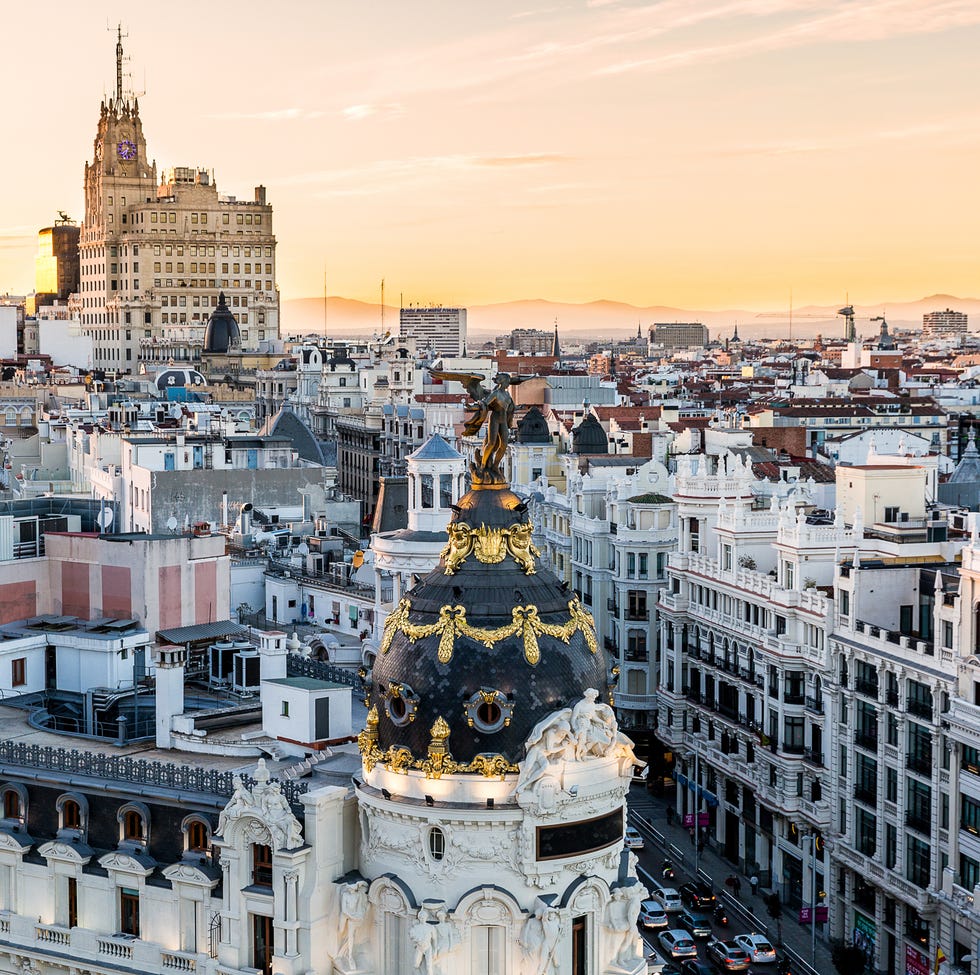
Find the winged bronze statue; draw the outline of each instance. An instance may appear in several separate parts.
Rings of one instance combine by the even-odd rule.
[[[505,455],[514,414],[514,402],[507,388],[536,377],[526,376],[515,376],[502,372],[495,375],[493,389],[485,386],[486,377],[480,374],[437,370],[431,370],[433,378],[460,382],[474,403],[475,409],[465,423],[464,433],[469,436],[475,436],[486,421],[487,429],[483,444],[476,452],[470,467],[473,485],[505,485],[506,481],[499,467]]]

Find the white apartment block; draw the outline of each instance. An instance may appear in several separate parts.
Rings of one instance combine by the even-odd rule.
[[[948,309],[924,313],[922,331],[925,336],[953,334],[964,334],[968,332],[968,314]]]
[[[425,307],[410,307],[399,309],[400,338],[414,338],[417,348],[421,353],[430,350],[436,356],[456,357],[465,355],[466,345],[466,327],[467,312],[465,308]]]

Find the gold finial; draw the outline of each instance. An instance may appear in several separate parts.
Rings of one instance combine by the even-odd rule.
[[[440,714],[437,718],[431,729],[431,734],[433,741],[444,742],[450,736],[450,730],[448,724]]]

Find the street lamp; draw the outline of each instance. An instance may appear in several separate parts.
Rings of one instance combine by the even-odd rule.
[[[695,797],[693,821],[694,839],[694,874],[695,882],[698,878],[700,842],[700,813],[701,799],[699,743],[695,739],[694,758],[694,793]]]
[[[811,863],[811,885],[810,908],[811,940],[811,966],[815,966],[816,919],[816,904],[817,896],[816,892],[817,888],[816,881],[816,844],[817,836],[816,832],[811,831],[808,835],[810,841]]]

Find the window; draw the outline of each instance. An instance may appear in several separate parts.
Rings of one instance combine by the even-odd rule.
[[[77,879],[70,876],[67,880],[67,901],[68,927],[72,928],[78,925]]]
[[[253,947],[252,954],[252,967],[256,969],[265,975],[271,975],[273,957],[275,953],[274,925],[272,917],[261,915],[252,915],[252,924]]]
[[[11,659],[11,684],[13,688],[26,685],[26,657]]]
[[[194,819],[188,823],[186,833],[188,851],[201,852],[206,852],[209,848],[209,831],[207,825],[201,820]]]
[[[141,841],[145,838],[143,818],[139,811],[131,809],[124,812],[123,819],[123,839]]]
[[[428,841],[429,851],[433,860],[440,861],[445,857],[445,837],[443,831],[438,827],[432,827],[429,832]]]
[[[931,862],[931,852],[929,844],[909,834],[907,841],[906,875],[908,880],[924,889],[928,887],[930,882]]]
[[[285,717],[289,717],[289,702],[284,700],[281,703],[281,716]]]
[[[72,799],[67,799],[62,806],[62,828],[69,829],[81,829],[81,811],[79,803]]]
[[[272,851],[270,846],[261,844],[252,844],[252,882],[253,886],[272,887]]]
[[[3,814],[5,819],[12,820],[18,820],[22,818],[21,798],[19,794],[16,790],[9,788],[3,793]]]
[[[128,888],[120,888],[120,933],[140,937],[139,894],[137,890]]]
[[[972,892],[973,888],[980,882],[980,864],[979,862],[961,853],[960,858],[960,869],[959,886],[960,886]]]

